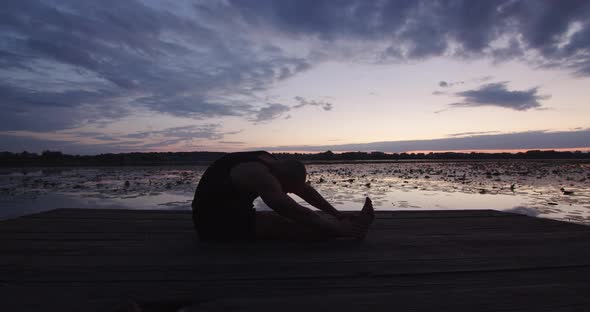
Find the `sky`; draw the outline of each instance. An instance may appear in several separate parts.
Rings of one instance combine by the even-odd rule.
[[[386,152],[464,150],[571,149],[590,147],[590,0],[557,0],[440,1],[400,0],[231,0],[209,1],[63,0],[57,1],[3,0],[0,9],[0,150],[10,152],[56,150],[74,154],[165,151],[233,151],[262,149],[274,151],[381,151]]]

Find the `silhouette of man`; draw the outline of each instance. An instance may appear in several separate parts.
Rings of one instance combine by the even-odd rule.
[[[293,160],[278,160],[266,151],[229,153],[214,162],[204,173],[197,187],[192,205],[193,211],[193,220],[200,239],[206,241],[281,240],[318,240],[338,238],[363,238],[374,218],[374,211],[370,200],[367,196],[362,212],[356,216],[345,216],[324,199],[315,189],[306,182],[306,168],[301,162]],[[294,193],[311,205],[331,215],[336,218],[323,217],[312,210],[298,204],[286,193]],[[253,206],[253,200],[259,196],[274,212],[256,212]]]

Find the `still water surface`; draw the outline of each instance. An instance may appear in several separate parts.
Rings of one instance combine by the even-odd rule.
[[[590,224],[590,163],[579,161],[506,161],[481,162],[422,162],[371,164],[334,164],[308,165],[308,181],[338,209],[347,210],[360,210],[365,196],[371,197],[377,210],[476,209],[496,209],[585,224]],[[133,167],[0,169],[0,218],[4,219],[57,208],[168,209],[184,209],[189,210],[195,188],[206,167]],[[263,210],[270,209],[258,198],[254,207]]]

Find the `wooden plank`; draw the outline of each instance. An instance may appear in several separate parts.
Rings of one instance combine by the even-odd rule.
[[[87,282],[142,281],[184,281],[191,282],[200,281],[205,282],[213,280],[305,278],[323,277],[338,278],[366,276],[391,276],[413,274],[453,273],[460,274],[473,272],[496,271],[512,271],[537,269],[574,268],[582,269],[590,267],[588,260],[583,260],[578,257],[565,257],[557,260],[551,256],[522,258],[517,262],[504,258],[469,258],[425,260],[386,260],[348,261],[297,263],[279,262],[262,264],[258,263],[225,263],[221,264],[199,263],[181,266],[159,265],[153,264],[149,266],[103,266],[99,265],[79,267],[61,266],[48,267],[42,266],[26,266],[19,270],[2,271],[1,275],[4,282],[76,282],[83,281]]]
[[[208,244],[198,242],[192,224],[190,211],[123,211],[99,209],[61,209],[0,222],[0,311],[113,311],[116,305],[132,297],[147,307],[175,310],[182,304],[194,304],[196,310],[287,311],[338,309],[342,311],[430,311],[434,310],[471,311],[584,311],[590,306],[590,298],[584,295],[590,288],[590,227],[562,222],[493,211],[380,211],[366,241],[361,242],[343,241],[305,243],[299,242],[268,242]]]
[[[193,212],[186,210],[136,210],[114,209],[86,209],[62,208],[30,215],[22,217],[28,219],[32,218],[51,219],[62,219],[66,218],[79,219],[91,219],[95,220],[100,219],[154,219],[158,220],[169,219],[175,220],[183,218],[190,218]],[[432,210],[424,209],[426,210],[396,211],[387,210],[383,211],[375,211],[381,218],[451,218],[474,217],[496,217],[519,216],[515,214],[488,209],[489,210]],[[351,211],[346,213],[354,214],[359,212]]]
[[[196,254],[200,252],[215,253],[232,253],[239,254],[243,251],[248,254],[255,251],[274,254],[278,251],[289,253],[298,253],[297,249],[291,249],[302,246],[297,242],[271,242],[212,244],[201,243],[197,241],[197,235],[191,231],[185,234],[174,236],[177,240],[167,240],[160,237],[161,233],[149,233],[135,239],[128,239],[122,236],[120,240],[108,239],[84,240],[77,239],[69,240],[29,240],[3,241],[0,245],[0,251],[7,255],[34,252],[38,254],[51,254],[70,251],[79,251],[81,255],[93,255],[97,254],[108,255],[122,255],[138,253],[144,255],[163,253],[186,254]],[[411,235],[405,234],[395,235],[385,232],[370,232],[370,241],[360,244],[354,241],[342,241],[327,243],[322,242],[306,244],[306,251],[323,253],[378,252],[389,251],[394,252],[406,249],[422,249],[426,253],[434,249],[443,249],[461,246],[468,250],[477,249],[484,251],[496,248],[511,248],[542,247],[548,250],[562,246],[572,248],[580,242],[586,242],[590,236],[590,232],[564,232],[500,234],[496,233],[472,233],[460,235]]]
[[[86,208],[82,209],[70,208],[63,208],[42,212],[25,216],[21,218],[30,219],[30,218],[53,219],[63,219],[67,218],[76,219],[152,219],[160,220],[167,219],[175,220],[187,218],[191,218],[192,212],[188,210],[167,210],[115,209],[90,209]]]
[[[581,227],[571,223],[529,217],[513,214],[507,214],[501,218],[501,222],[492,222],[488,216],[465,216],[454,218],[439,218],[435,217],[429,218],[385,218],[386,213],[377,213],[377,220],[371,229],[384,229],[406,233],[409,228],[420,228],[422,233],[429,233],[433,232],[450,233],[455,232],[462,233],[473,230],[484,230],[501,231],[506,227],[512,231],[539,232],[567,230],[574,231],[587,231],[590,227]],[[188,215],[186,218],[172,219],[111,219],[93,218],[75,219],[71,218],[47,219],[38,217],[34,218],[22,218],[1,222],[0,233],[14,233],[25,232],[29,233],[33,231],[39,233],[73,233],[106,232],[106,228],[109,232],[128,233],[133,233],[150,231],[155,232],[174,232],[193,231],[192,219]]]
[[[566,269],[564,270],[504,272],[483,272],[468,274],[401,275],[394,278],[385,277],[363,277],[330,279],[324,277],[314,278],[262,280],[258,279],[188,283],[184,281],[163,281],[155,280],[150,283],[132,281],[128,282],[86,283],[82,282],[27,284],[5,289],[5,293],[14,295],[26,290],[41,294],[34,303],[38,306],[51,304],[69,311],[64,305],[83,302],[102,302],[105,306],[98,310],[107,311],[105,307],[130,298],[158,301],[177,301],[221,304],[247,298],[252,298],[260,304],[274,297],[270,302],[289,304],[293,299],[314,296],[342,298],[358,295],[368,295],[376,293],[387,294],[396,300],[389,302],[375,302],[380,310],[396,308],[411,308],[417,305],[416,301],[424,301],[420,307],[440,310],[441,306],[452,304],[456,300],[465,304],[456,306],[462,311],[466,306],[495,308],[488,311],[501,311],[509,304],[516,304],[518,311],[544,311],[544,304],[553,307],[585,307],[590,303],[589,298],[583,294],[588,290],[590,270]],[[298,307],[314,310],[319,309],[311,301],[303,300]],[[88,305],[84,311],[96,311],[97,306]],[[443,297],[450,296],[455,300],[448,303]],[[247,305],[243,309],[251,311]]]

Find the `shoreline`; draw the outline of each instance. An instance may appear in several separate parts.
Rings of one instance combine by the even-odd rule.
[[[482,163],[497,162],[501,163],[514,162],[537,162],[541,163],[548,162],[557,162],[590,163],[590,159],[582,158],[566,158],[518,159],[493,158],[487,159],[405,159],[397,160],[393,159],[381,160],[369,160],[365,159],[353,160],[301,160],[304,164],[309,165],[365,164],[412,163]],[[22,164],[16,163],[0,163],[0,169],[33,168],[89,168],[94,167],[107,168],[111,167],[115,168],[132,167],[171,167],[176,166],[180,167],[201,166],[209,166],[214,161],[195,161],[193,162],[142,162],[119,164],[98,164],[94,163],[84,164],[67,164],[45,163],[30,163]]]

